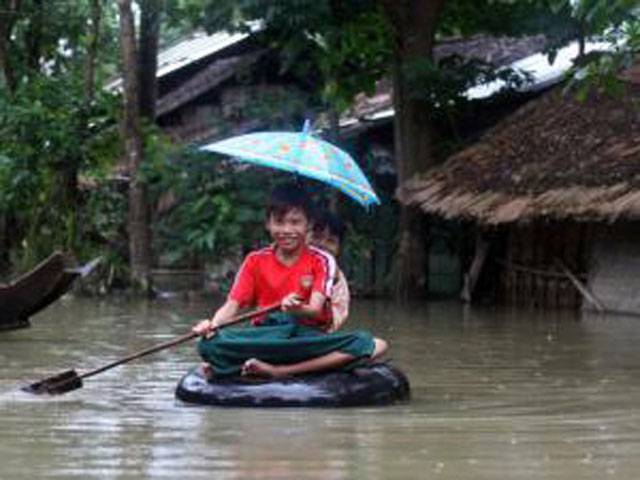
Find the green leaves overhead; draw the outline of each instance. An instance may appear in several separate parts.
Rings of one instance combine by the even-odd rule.
[[[532,80],[526,72],[517,71],[509,68],[497,69],[491,64],[478,60],[466,60],[459,56],[454,55],[443,58],[438,64],[428,59],[413,62],[405,67],[405,73],[412,97],[425,103],[425,113],[433,118],[448,117],[468,101],[465,91],[474,86],[488,84],[496,80],[503,80],[506,89],[520,88]]]
[[[291,72],[304,84],[324,101],[338,110],[347,108],[355,95],[363,91],[371,92],[375,85],[375,81],[388,72],[391,55],[391,42],[387,22],[374,0],[353,0],[345,2],[336,2],[325,0],[283,0],[267,2],[252,0],[203,1],[202,17],[192,19],[211,31],[226,29],[246,30],[248,24],[261,26],[257,37],[265,44],[279,50],[283,71]],[[182,6],[187,9],[187,1]]]
[[[203,154],[197,152],[165,149],[162,155],[154,155],[145,166],[144,174],[157,207],[154,236],[164,264],[185,265],[197,259],[214,261],[237,253],[244,248],[251,248],[255,242],[264,237],[264,217],[263,209],[269,188],[265,183],[264,171],[258,172],[228,161],[213,159],[211,154]]]
[[[390,73],[393,46],[390,26],[380,7],[380,2],[372,0],[355,0],[339,2],[324,0],[281,0],[266,2],[258,0],[183,0],[178,2],[183,12],[190,12],[190,20],[212,31],[223,29],[247,29],[247,22],[259,22],[261,29],[260,37],[264,43],[276,48],[280,52],[283,68],[294,73],[326,102],[339,111],[346,109],[356,94],[362,92],[371,93],[377,80]],[[557,49],[571,41],[579,40],[592,35],[600,35],[634,17],[633,9],[638,6],[638,0],[447,0],[438,27],[438,37],[446,38],[484,33],[517,36],[543,33],[547,39],[547,50],[552,60]],[[448,62],[440,83],[453,76],[464,76],[465,72],[452,73],[451,68],[464,67],[458,62]]]

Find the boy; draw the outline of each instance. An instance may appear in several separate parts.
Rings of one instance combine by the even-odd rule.
[[[380,356],[386,349],[386,343],[375,339],[367,332],[325,334],[321,331],[329,321],[324,307],[335,273],[335,260],[328,254],[307,246],[306,242],[309,226],[310,204],[304,191],[296,185],[285,185],[274,189],[267,211],[266,227],[273,242],[271,246],[251,253],[245,258],[226,301],[216,312],[211,320],[204,320],[193,327],[193,331],[205,337],[198,344],[199,353],[208,365],[205,371],[209,374],[226,375],[238,374],[279,377],[343,367],[361,358]],[[222,326],[242,308],[251,306],[264,307],[281,301],[281,312],[253,320],[253,328],[237,329],[223,329],[212,336],[216,327]]]
[[[345,226],[338,217],[328,212],[323,212],[316,217],[309,240],[310,245],[323,249],[330,253],[334,258],[338,258],[346,230]],[[346,278],[340,268],[337,268],[330,294],[329,303],[331,321],[326,332],[334,332],[340,329],[348,317],[349,312],[350,294]]]

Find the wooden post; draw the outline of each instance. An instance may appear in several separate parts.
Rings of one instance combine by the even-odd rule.
[[[463,288],[461,292],[461,298],[465,303],[470,303],[472,298],[473,292],[489,251],[490,243],[488,239],[478,230],[476,237],[474,258],[470,267],[469,271],[465,274]]]
[[[592,304],[596,309],[600,313],[604,312],[606,309],[602,302],[595,297],[589,290],[587,286],[582,283],[566,266],[560,259],[556,258],[555,260],[558,265],[562,270],[564,274],[568,277],[571,282],[584,298]]]

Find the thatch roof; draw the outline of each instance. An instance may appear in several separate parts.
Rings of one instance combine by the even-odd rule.
[[[640,83],[627,75],[624,95],[620,98],[594,93],[584,102],[578,101],[574,92],[565,92],[559,87],[530,102],[489,131],[476,143],[449,158],[443,165],[405,183],[397,194],[404,204],[419,206],[424,212],[449,218],[470,219],[487,225],[531,220],[537,218],[569,219],[588,221],[613,221],[619,218],[640,219]]]

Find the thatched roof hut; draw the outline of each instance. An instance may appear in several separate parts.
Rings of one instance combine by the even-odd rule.
[[[450,219],[468,220],[479,226],[476,253],[463,287],[463,298],[470,299],[485,259],[489,258],[498,299],[505,302],[547,307],[584,305],[602,310],[640,313],[640,242],[640,108],[640,65],[623,74],[622,95],[614,96],[592,91],[583,102],[578,100],[575,92],[558,87],[531,101],[487,131],[477,142],[449,158],[445,163],[402,185],[397,195],[404,204],[417,206],[426,213]],[[496,247],[488,254],[490,238]]]
[[[640,76],[631,71],[627,76],[622,97],[614,97],[594,92],[584,101],[579,101],[574,93],[557,88],[532,101],[499,123],[474,144],[449,158],[443,165],[407,182],[399,191],[399,198],[405,204],[419,206],[424,212],[448,218],[463,218],[490,225],[545,219],[613,222],[619,218],[640,219],[640,89]]]

